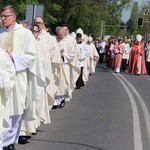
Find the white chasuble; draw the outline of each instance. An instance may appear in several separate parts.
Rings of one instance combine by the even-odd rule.
[[[90,73],[95,73],[95,69],[99,59],[99,55],[94,44],[92,43],[88,45],[89,49],[89,61],[90,69]]]
[[[16,69],[17,71],[15,81],[15,85],[13,91],[13,99],[10,103],[10,115],[20,115],[24,113],[27,109],[28,113],[24,115],[24,119],[31,120],[33,119],[35,115],[33,107],[33,101],[35,101],[36,95],[36,91],[31,87],[32,85],[37,83],[33,80],[36,80],[37,75],[36,66],[36,48],[35,39],[30,30],[27,29],[17,24],[16,24],[14,28],[8,32],[13,32],[12,40],[6,42],[6,36],[8,33],[7,29],[5,28],[1,28],[0,31],[0,48],[4,49],[8,51],[12,50],[12,55],[17,57],[13,57],[13,61]],[[19,61],[21,60],[24,64],[25,64],[19,72],[18,67],[19,66],[14,63]],[[5,49],[8,48],[4,45],[8,42],[9,42],[7,46],[11,48]],[[30,83],[33,82],[33,84]],[[42,79],[41,82],[42,84]],[[27,92],[28,89],[28,94]]]
[[[60,84],[57,92],[57,96],[61,96],[58,94],[63,93],[65,93],[62,95],[69,95],[65,97],[67,98],[72,96],[72,92],[74,87],[74,83],[72,69],[72,63],[75,57],[75,51],[72,45],[72,43],[70,43],[70,41],[66,38],[65,38],[60,41],[58,41],[59,50],[61,51],[61,50],[65,51],[63,52],[64,56],[64,59],[62,59],[62,62],[60,74],[61,78],[59,78],[63,81],[60,81]],[[65,83],[64,84],[61,88],[61,82]],[[66,94],[67,89],[68,91]]]
[[[0,139],[1,139],[0,141],[2,141],[2,137],[1,133],[5,130],[4,129],[8,127],[9,119],[10,115],[9,110],[9,105],[12,100],[12,92],[15,82],[15,70],[14,65],[12,61],[9,57],[7,53],[4,50],[0,49],[0,83],[2,83],[0,87]]]

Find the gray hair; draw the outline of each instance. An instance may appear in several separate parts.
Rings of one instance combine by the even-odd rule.
[[[1,13],[4,11],[9,9],[17,18],[17,12],[14,6],[12,5],[6,5],[8,6],[4,6],[1,11]]]
[[[64,27],[60,26],[56,27],[56,33],[59,31],[63,30],[65,33]]]

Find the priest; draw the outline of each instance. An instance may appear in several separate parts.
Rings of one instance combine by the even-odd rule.
[[[38,76],[37,72],[36,55],[36,42],[34,37],[31,31],[25,28],[21,25],[17,24],[16,20],[17,18],[17,14],[15,8],[11,5],[7,5],[2,9],[1,14],[1,18],[3,27],[0,30],[0,48],[5,49],[9,56],[12,60],[15,66],[16,74],[15,81],[15,85],[13,89],[12,98],[12,99],[9,105],[9,116],[10,114],[9,122],[9,126],[2,134],[3,141],[2,145],[3,147],[7,147],[7,149],[15,150],[14,144],[18,142],[19,135],[22,119],[25,120],[33,120],[35,117],[35,112],[33,111],[34,103],[37,97],[36,96],[36,85],[38,84],[42,86],[43,83]]]

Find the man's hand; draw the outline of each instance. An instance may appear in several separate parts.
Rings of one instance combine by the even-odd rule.
[[[6,51],[8,54],[11,60],[12,58],[13,60],[12,54],[13,53],[7,50]]]
[[[97,56],[94,56],[94,60],[97,60]]]
[[[64,51],[64,49],[61,49],[60,52],[63,53]]]
[[[64,57],[64,55],[65,54],[61,53],[61,57]]]

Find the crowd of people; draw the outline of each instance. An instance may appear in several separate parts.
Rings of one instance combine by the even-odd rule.
[[[106,66],[108,68],[114,70],[115,73],[125,72],[136,75],[145,74],[146,74],[150,75],[150,41],[147,42],[143,40],[141,35],[139,34],[138,34],[135,39],[136,40],[133,40],[126,38],[125,39],[121,38],[117,38],[113,36],[106,40],[107,39],[98,39],[95,41],[95,45],[97,49],[97,50],[100,54],[100,61],[98,62],[103,63],[105,60]]]
[[[43,18],[39,16],[34,19],[34,23],[31,27],[26,20],[19,23],[16,22],[17,16],[16,10],[13,6],[9,5],[2,8],[1,15],[2,26],[0,29],[0,68],[0,150],[15,150],[15,144],[27,144],[30,136],[36,134],[38,129],[42,123],[47,124],[51,123],[50,112],[51,109],[59,109],[65,106],[66,101],[70,101],[72,97],[72,94],[75,89],[80,89],[88,83],[89,75],[95,74],[95,68],[99,59],[99,55],[93,41],[92,37],[85,34],[81,28],[78,29],[70,34],[69,28],[65,25],[58,26],[56,29],[56,36],[51,35]]]

